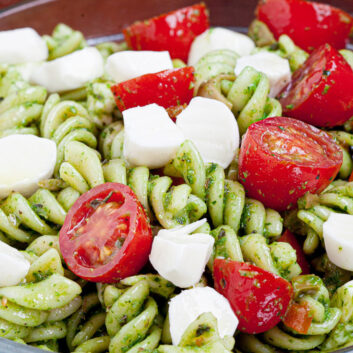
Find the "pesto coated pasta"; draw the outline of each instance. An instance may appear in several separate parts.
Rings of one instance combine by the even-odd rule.
[[[55,64],[90,46],[81,32],[59,22],[51,34],[41,37],[47,51],[46,62],[0,62],[0,137],[29,134],[53,141],[56,146],[56,159],[50,177],[41,179],[35,192],[25,195],[13,187],[0,202],[0,337],[52,352],[115,353],[229,353],[328,352],[353,345],[353,284],[349,255],[344,267],[332,255],[348,249],[342,248],[353,221],[349,218],[337,226],[335,249],[325,239],[332,234],[326,227],[332,216],[353,217],[353,118],[336,125],[323,124],[319,130],[306,124],[302,130],[281,113],[297,109],[292,103],[283,105],[283,92],[272,99],[273,76],[247,65],[237,76],[234,72],[241,57],[266,52],[275,54],[287,61],[289,76],[307,68],[312,54],[287,33],[272,33],[268,24],[256,18],[249,27],[249,37],[225,29],[219,32],[209,29],[207,8],[202,3],[169,13],[172,30],[157,30],[158,60],[151,62],[144,57],[144,50],[156,50],[156,46],[146,47],[148,28],[156,19],[136,23],[124,30],[125,42],[100,42],[95,48],[103,63],[110,62],[116,77],[123,71],[128,80],[118,83],[106,70],[95,78],[85,79],[85,61],[77,72],[70,72],[73,61],[62,66],[63,76],[81,81],[72,90],[52,91],[45,85],[35,85],[32,73],[41,65]],[[187,111],[191,99],[197,96],[217,100],[225,105],[238,136],[212,145],[212,135],[221,134],[220,118],[204,99],[205,109],[192,112],[206,120],[205,125],[193,122],[186,128],[178,124],[179,114]],[[281,178],[291,183],[287,207],[275,207],[268,201],[281,187]],[[20,267],[27,266],[24,276],[13,285],[7,285],[9,269],[4,264],[13,255]],[[338,77],[333,69],[319,71],[325,80],[323,97],[331,91],[331,77]],[[188,48],[173,37],[181,17],[188,23],[181,30]],[[128,155],[131,151],[140,157],[151,156],[165,163],[138,163]],[[187,65],[188,50],[200,50],[200,58],[193,68]],[[353,52],[343,48],[339,54],[348,67],[353,67]],[[230,152],[233,160],[224,167],[217,156]],[[158,110],[142,110],[146,106],[156,107],[157,102],[164,119],[157,120]],[[251,168],[243,170],[247,155],[255,156]],[[326,170],[318,161],[330,159],[335,166]],[[138,123],[128,128],[126,109]],[[265,123],[281,121],[276,130],[265,129]],[[262,132],[248,142],[255,126]],[[193,277],[193,286],[182,281],[183,276]],[[205,289],[196,299],[189,293]],[[182,307],[175,299],[185,295]],[[214,131],[206,131],[212,119]],[[259,176],[261,182],[248,185]]]

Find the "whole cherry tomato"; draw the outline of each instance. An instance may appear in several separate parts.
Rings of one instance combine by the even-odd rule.
[[[204,3],[200,3],[164,14],[144,21],[140,21],[135,23],[123,30],[124,35],[129,47],[135,50],[150,50],[157,51],[168,50],[172,58],[179,58],[186,62],[188,58],[188,54],[192,43],[195,37],[207,30],[209,27],[209,18],[208,11]]]
[[[307,51],[311,51],[323,44],[328,43],[337,49],[341,49],[345,47],[348,42],[350,33],[353,25],[353,18],[347,13],[339,9],[326,4],[301,0],[260,0],[256,12],[257,18],[267,25],[277,40],[281,34],[287,34],[298,46]]]
[[[268,207],[281,211],[294,207],[298,199],[307,192],[320,193],[333,181],[339,170],[343,160],[342,153],[339,147],[327,133],[301,121],[284,117],[275,117],[256,122],[250,126],[243,138],[239,158],[239,179],[246,189],[248,196],[257,199],[262,202]]]
[[[128,186],[117,183],[105,183],[94,188],[79,197],[67,214],[65,221],[59,235],[60,249],[64,259],[69,269],[80,278],[95,282],[112,283],[129,276],[137,274],[147,261],[152,244],[152,232],[144,210],[134,193]]]
[[[214,264],[214,273],[215,289],[228,299],[234,312],[239,320],[238,330],[252,334],[262,333],[276,326],[284,315],[290,302],[293,291],[291,284],[281,277],[251,264],[240,262],[221,259],[215,259]]]
[[[317,126],[324,126],[331,127],[342,124],[353,116],[353,92],[351,88],[353,85],[353,70],[343,57],[333,48],[327,44],[320,47],[314,51],[303,65],[294,73],[291,81],[283,90],[279,97],[283,108],[284,115],[298,119]]]
[[[184,67],[177,69],[166,70],[156,73],[143,75],[136,78],[113,85],[111,89],[115,97],[116,103],[120,111],[138,106],[142,106],[155,103],[166,108],[174,107],[179,105],[188,104],[193,97],[194,81],[194,67]]]
[[[310,266],[306,258],[303,250],[295,235],[288,230],[286,230],[279,239],[276,240],[279,242],[285,242],[291,245],[294,250],[296,251],[297,261],[302,270],[302,275],[309,274],[310,272]]]

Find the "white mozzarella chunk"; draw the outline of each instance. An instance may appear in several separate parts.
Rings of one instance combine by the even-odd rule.
[[[188,65],[195,65],[203,56],[209,52],[216,50],[223,49],[227,49],[231,50],[235,52],[240,56],[249,55],[255,47],[253,40],[249,37],[243,34],[227,29],[219,27],[215,27],[207,30],[195,38],[190,49],[188,60]]]
[[[323,225],[323,234],[326,250],[329,260],[337,266],[348,271],[353,271],[353,215],[331,213],[327,221]]]
[[[154,73],[173,68],[173,64],[170,55],[168,51],[120,51],[108,57],[106,65],[106,72],[112,77],[115,82],[122,82],[140,76],[151,73]]]
[[[0,287],[12,286],[20,283],[22,279],[26,276],[30,267],[30,263],[21,252],[5,243],[0,240],[0,269],[1,267],[0,276]]]
[[[46,43],[38,33],[33,28],[21,28],[13,30],[3,31],[0,32],[0,63],[11,64],[19,64],[29,62],[37,62],[46,60],[48,56],[48,49]]]
[[[55,142],[48,139],[42,138],[32,135],[11,135],[0,139],[0,198],[5,198],[13,191],[19,192],[25,196],[30,196],[38,187],[38,181],[49,178],[52,176],[54,168],[56,162],[57,150]]]
[[[235,74],[239,75],[244,68],[248,66],[253,67],[254,69],[263,73],[269,78],[271,90],[270,91],[270,97],[276,97],[282,90],[291,80],[291,72],[289,63],[287,59],[282,58],[276,54],[263,51],[265,52],[260,52],[253,55],[245,56],[238,59],[236,65],[235,70]]]
[[[188,326],[198,318],[201,314],[209,312],[215,316],[217,320],[219,333],[221,338],[228,336],[233,336],[237,327],[239,322],[230,305],[227,299],[212,288],[208,287],[199,287],[182,291],[180,294],[171,299],[169,306],[169,311],[170,331],[173,345],[178,345],[182,337]]]
[[[191,225],[168,230],[160,230],[153,241],[150,257],[150,261],[153,266],[160,275],[171,282],[175,285],[181,288],[186,288],[196,284],[200,281],[206,265],[212,253],[214,242],[214,238],[210,235],[201,233],[189,234],[189,233],[201,226],[206,220],[201,223],[197,222],[194,229]]]
[[[16,66],[17,71],[19,72],[24,80],[29,81],[33,73],[41,64],[40,62],[30,62],[22,64]]]
[[[177,117],[176,124],[183,132],[186,139],[190,139],[195,144],[205,163],[212,162],[217,163],[224,168],[227,168],[235,156],[236,150],[239,146],[239,131],[237,123],[231,110],[222,102],[212,99],[201,97],[194,97],[191,101],[187,108],[182,111]]]
[[[180,145],[184,140],[183,132],[175,125],[164,108],[155,104],[151,104],[146,106],[133,108],[123,111],[124,125],[124,156],[128,163],[133,166],[146,166],[150,168],[158,168],[164,166],[174,157],[177,150]]]
[[[60,92],[80,88],[90,81],[102,76],[104,72],[104,68],[103,57],[97,49],[93,47],[88,47],[48,62],[43,63],[31,74],[31,81],[36,84],[43,86],[50,92]]]

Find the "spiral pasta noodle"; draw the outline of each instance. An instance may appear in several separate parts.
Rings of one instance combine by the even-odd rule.
[[[31,265],[28,273],[26,277],[26,284],[0,288],[0,295],[2,302],[0,306],[0,337],[12,339],[22,339],[25,343],[39,345],[43,342],[50,342],[55,345],[56,340],[66,337],[67,332],[67,328],[64,320],[77,310],[81,302],[80,294],[82,289],[77,283],[65,277],[59,253],[54,247],[48,249],[42,246],[37,248],[38,252],[37,255],[30,251],[26,252],[31,260]]]
[[[158,308],[154,299],[149,296],[149,286],[147,280],[141,280],[125,291],[110,307],[107,312],[106,323],[107,331],[111,339],[109,351],[113,353],[130,352],[138,352],[144,349],[153,349],[157,347],[161,336],[161,329],[157,326],[153,324],[158,312]]]
[[[353,202],[352,198],[353,194],[353,187],[352,182],[348,182],[339,180],[334,182],[323,192],[319,196],[308,195],[298,201],[298,212],[296,213],[294,222],[288,216],[286,223],[301,234],[307,236],[303,246],[304,252],[307,254],[312,254],[323,241],[323,224],[332,212],[341,212],[349,214],[353,214]],[[298,226],[297,220],[300,220],[299,227],[300,229],[294,227]]]
[[[226,104],[231,109],[237,120],[240,133],[244,134],[249,126],[255,122],[270,117],[277,116],[281,116],[282,112],[281,104],[276,99],[268,97],[270,90],[270,82],[266,75],[248,66],[244,68],[238,76],[230,75],[219,75],[203,83],[198,90],[198,95],[219,100]]]
[[[31,134],[38,135],[39,133],[37,126],[39,120],[42,113],[43,107],[47,97],[47,92],[43,87],[30,85],[27,81],[24,80],[20,72],[16,66],[3,66],[0,75],[0,97],[3,98],[0,104],[0,137],[2,137],[13,134]]]
[[[195,87],[195,91],[197,92],[200,85],[204,82],[206,82],[212,78],[222,74],[225,75],[233,75],[236,64],[238,58],[238,54],[233,51],[224,49],[225,50],[217,50],[209,52],[198,61],[195,66],[195,78],[196,82]]]
[[[84,48],[86,45],[86,43],[82,33],[78,31],[73,30],[68,26],[60,22],[54,29],[51,36],[46,35],[42,37],[46,42],[48,47],[49,53],[48,60],[52,60],[63,56],[71,53],[76,50]]]
[[[301,273],[301,269],[297,262],[297,258],[295,250],[291,246],[290,244],[282,242],[273,242],[268,245],[264,236],[259,234],[251,234],[245,236],[240,239],[241,248],[245,261],[251,261],[257,266],[271,272],[290,280],[297,276]]]
[[[282,219],[279,213],[271,209],[266,209],[261,202],[251,199],[246,198],[244,188],[240,183],[225,178],[225,174],[223,168],[216,164],[205,165],[199,153],[194,145],[191,141],[186,140],[179,148],[173,161],[165,169],[165,173],[171,175],[177,173],[177,176],[182,176],[187,184],[191,187],[193,194],[206,201],[207,207],[214,227],[225,225],[230,226],[236,233],[240,232],[244,234],[258,233],[271,237],[279,236],[282,231]]]

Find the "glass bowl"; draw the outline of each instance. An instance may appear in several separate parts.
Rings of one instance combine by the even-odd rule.
[[[41,34],[50,34],[57,23],[62,22],[83,33],[89,44],[95,44],[109,40],[118,41],[122,40],[122,29],[136,20],[142,20],[169,11],[196,3],[199,0],[87,0],[25,0],[4,9],[0,10],[0,30],[5,30],[28,26],[34,28]],[[254,10],[258,0],[204,0],[210,10],[211,26],[222,26],[244,31],[254,17]],[[0,338],[0,353],[33,353],[43,351]],[[321,0],[321,1],[341,8],[348,12],[353,13],[353,0]],[[335,351],[336,353],[353,352],[353,346]]]

